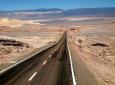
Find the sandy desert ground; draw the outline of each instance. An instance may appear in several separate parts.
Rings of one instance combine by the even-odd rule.
[[[78,85],[115,85],[115,21],[114,23],[115,19],[114,17],[108,17],[106,18],[101,20],[81,22],[76,23],[76,27],[71,27],[69,30],[70,45],[72,54],[73,56],[73,60],[77,77],[78,79]],[[80,43],[81,41],[81,45]],[[78,24],[79,23],[81,24]]]
[[[28,57],[25,55],[28,55],[39,49],[55,42],[60,38],[63,33],[65,29],[68,30],[69,36],[69,41],[70,49],[72,56],[73,64],[76,75],[78,85],[115,85],[115,17],[77,17],[79,18],[72,17],[68,17],[70,18],[65,18],[61,21],[45,22],[41,24],[42,23],[37,23],[37,24],[31,21],[26,22],[18,20],[12,19],[14,20],[4,19],[6,20],[1,20],[0,29],[0,70],[1,70],[13,64],[26,57]],[[81,46],[79,42],[77,41],[81,40]],[[12,44],[14,44],[9,46],[9,41],[11,45]],[[14,22],[15,20],[16,24],[15,26]],[[11,42],[14,41],[13,43]],[[4,44],[5,41],[5,46]]]
[[[29,55],[35,51],[38,51],[36,50],[43,48],[41,47],[49,46],[47,45],[52,44],[58,41],[60,38],[63,32],[63,30],[62,30],[58,27],[54,27],[50,26],[50,27],[44,25],[44,26],[39,23],[35,23],[31,21],[25,21],[13,19],[9,19],[5,18],[6,19],[0,19],[0,56],[1,54],[0,59],[0,70],[2,70],[7,67],[21,60],[22,59],[27,57],[27,55]]]

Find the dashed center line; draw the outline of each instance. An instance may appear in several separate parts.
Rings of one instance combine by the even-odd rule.
[[[51,55],[48,56],[51,57]]]
[[[44,61],[43,65],[45,65],[47,61]]]
[[[29,81],[31,81],[37,73],[36,71],[29,79]]]

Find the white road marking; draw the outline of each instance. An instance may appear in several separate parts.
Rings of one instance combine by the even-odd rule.
[[[72,76],[73,85],[77,85],[77,84],[74,71],[73,66],[73,64],[70,51],[69,46],[67,41],[68,50],[70,58],[70,64]]]
[[[7,68],[6,68],[1,71],[0,70],[0,74],[1,74],[12,68],[21,63],[27,60],[28,59],[29,59],[39,53],[51,47],[52,46],[53,46],[61,40],[59,38],[56,43],[54,43],[51,45],[50,45],[44,49],[41,50],[31,55],[24,59],[23,59],[20,61],[12,65]]]
[[[44,61],[43,65],[45,65],[47,61]]]
[[[31,81],[37,73],[36,71],[29,79],[29,81]]]
[[[49,55],[49,59],[51,56],[52,55]]]

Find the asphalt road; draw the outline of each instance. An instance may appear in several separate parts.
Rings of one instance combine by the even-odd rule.
[[[11,69],[7,72],[3,73],[5,74],[0,75],[0,85],[72,85],[72,80],[70,67],[70,63],[69,58],[67,54],[66,39],[66,34],[65,32],[61,40],[57,44],[42,52],[35,55],[30,59],[27,60]]]

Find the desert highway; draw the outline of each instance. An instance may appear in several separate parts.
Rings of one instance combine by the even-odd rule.
[[[74,80],[74,76],[72,67],[70,55],[68,51],[67,37],[67,33],[65,32],[60,40],[56,43],[50,47],[45,49],[42,51],[30,57],[22,62],[19,63],[13,66],[5,71],[1,73],[0,74],[0,85],[74,85],[76,84]]]

